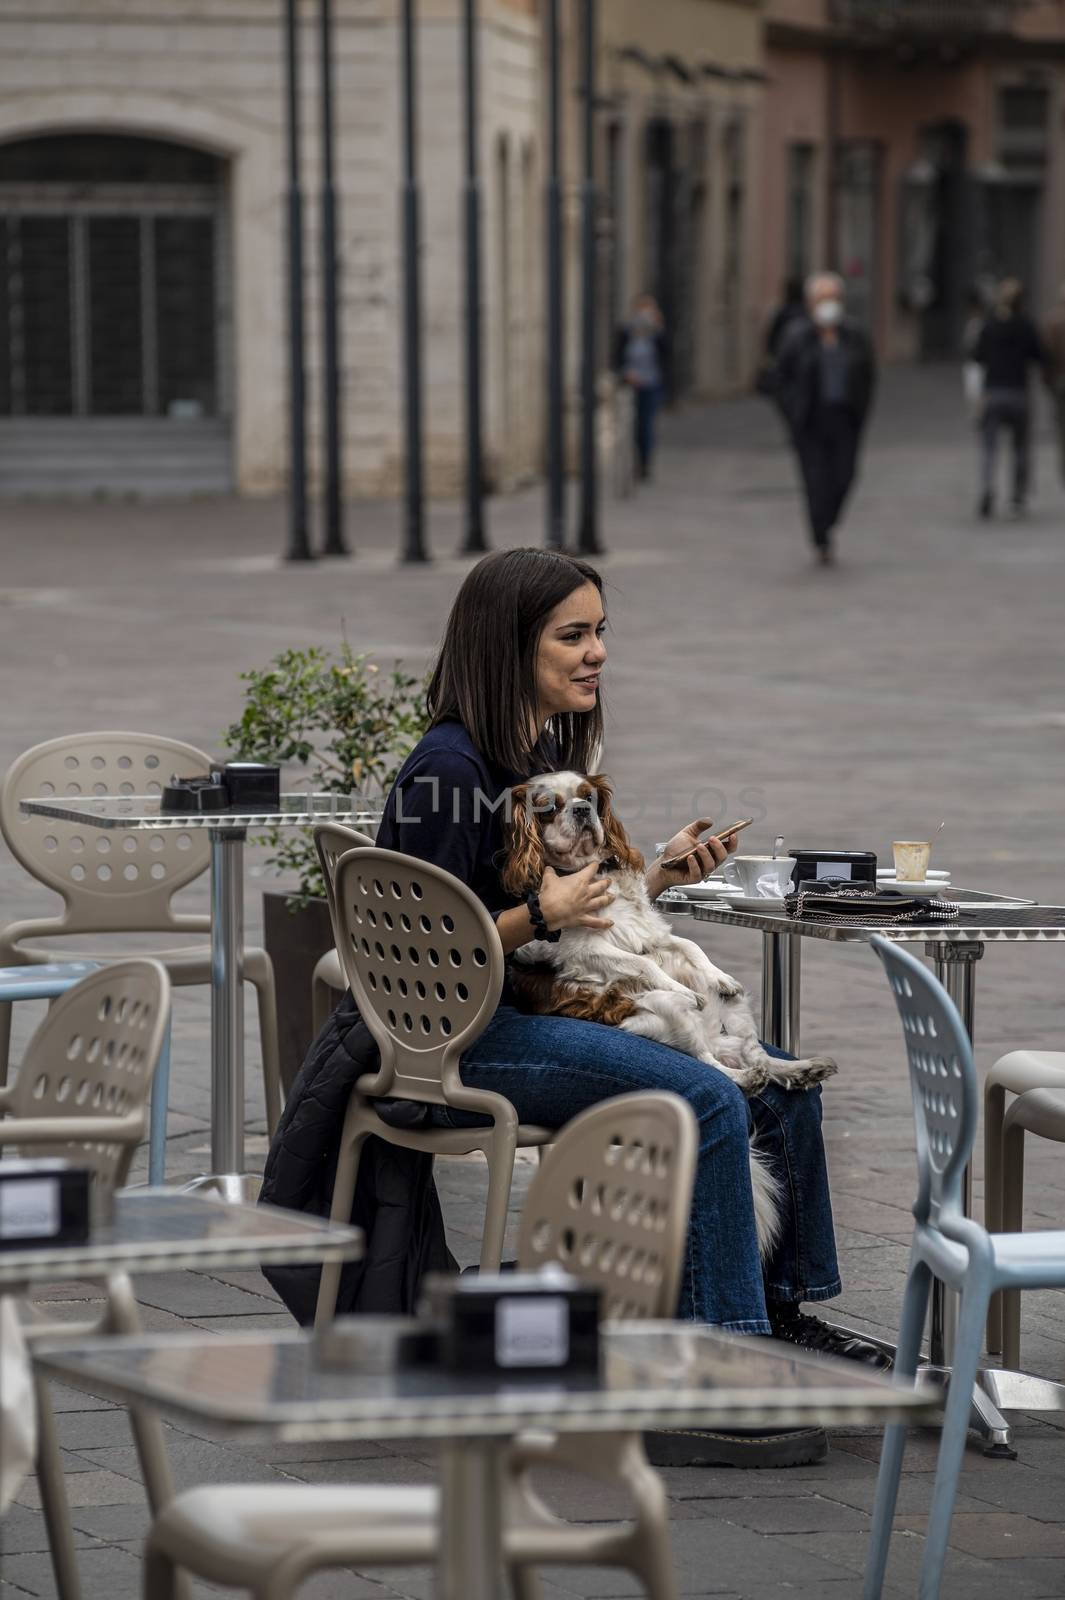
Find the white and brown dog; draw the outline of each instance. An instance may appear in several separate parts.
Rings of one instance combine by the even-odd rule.
[[[520,1003],[533,1012],[567,1016],[616,1026],[682,1051],[730,1077],[749,1096],[771,1081],[790,1089],[803,1089],[836,1073],[836,1063],[827,1057],[782,1062],[769,1056],[762,1046],[742,985],[715,966],[695,942],[675,936],[667,919],[653,908],[645,886],[643,857],[631,846],[613,810],[611,784],[604,777],[558,772],[539,775],[513,790],[502,882],[507,891],[519,896],[540,887],[546,866],[561,874],[579,871],[595,858],[612,883],[611,928],[565,928],[558,942],[533,941],[519,948],[512,957],[511,980]],[[765,1255],[778,1231],[777,1184],[760,1153],[752,1145],[751,1162],[759,1246]]]

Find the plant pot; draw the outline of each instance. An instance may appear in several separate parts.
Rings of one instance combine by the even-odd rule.
[[[301,906],[290,896],[281,892],[267,892],[263,894],[264,917],[264,944],[273,964],[276,985],[282,1092],[287,1096],[308,1052],[314,1036],[312,1013],[312,979],[318,960],[334,946],[327,901],[323,898],[312,900]]]

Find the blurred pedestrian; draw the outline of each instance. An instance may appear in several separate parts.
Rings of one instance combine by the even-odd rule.
[[[971,420],[975,423],[979,423],[982,407],[983,381],[983,369],[975,358],[976,349],[987,314],[987,300],[979,284],[973,284],[967,294],[967,312],[961,339],[963,397]]]
[[[875,387],[875,360],[870,340],[863,329],[845,315],[843,280],[835,273],[817,273],[807,280],[805,292],[806,313],[786,328],[777,360],[780,404],[787,419],[801,469],[807,501],[811,537],[819,560],[827,566],[834,561],[833,535],[855,475],[860,442]]]
[[[635,296],[629,320],[618,329],[615,344],[615,369],[634,394],[634,438],[638,475],[643,480],[649,479],[655,440],[655,418],[663,398],[668,360],[666,334],[662,313],[653,295],[645,292]]]
[[[806,316],[804,281],[798,277],[788,278],[784,286],[782,301],[771,317],[766,338],[766,357],[773,362],[777,360],[787,331],[795,321]]]
[[[1065,280],[1060,286],[1058,303],[1047,322],[1044,339],[1047,363],[1046,370],[1047,381],[1054,400],[1061,472],[1065,482]]]
[[[788,279],[784,286],[782,301],[771,316],[766,333],[764,358],[756,380],[756,389],[762,396],[779,402],[780,397],[777,365],[779,354],[789,329],[797,320],[805,316],[804,286],[802,280],[796,277]]]
[[[1007,277],[999,283],[993,307],[978,337],[974,355],[983,372],[983,389],[980,425],[981,449],[981,493],[977,513],[984,519],[992,517],[995,507],[995,473],[999,433],[1005,428],[1011,436],[1013,458],[1011,512],[1014,517],[1022,516],[1026,508],[1030,475],[1030,421],[1029,368],[1037,366],[1047,371],[1047,358],[1036,327],[1023,310],[1023,286],[1017,278]]]

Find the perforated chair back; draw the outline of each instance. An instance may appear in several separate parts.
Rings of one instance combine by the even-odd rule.
[[[97,1182],[116,1187],[125,1182],[136,1144],[144,1136],[147,1100],[169,1018],[170,983],[165,969],[156,961],[138,959],[115,963],[95,971],[56,1000],[28,1044],[15,1083],[5,1096],[4,1145],[18,1145],[18,1122],[55,1121],[55,1140],[35,1137],[23,1147],[27,1155],[55,1155],[91,1169]],[[104,1137],[94,1129],[94,1123],[107,1123]]]
[[[535,1270],[552,1261],[603,1289],[605,1318],[673,1318],[677,1311],[698,1148],[696,1117],[681,1097],[658,1091],[622,1095],[586,1110],[565,1126],[534,1176],[525,1201],[520,1224],[518,1260],[522,1269]]]
[[[319,858],[330,916],[335,932],[336,928],[336,906],[335,885],[336,867],[340,858],[353,848],[374,847],[374,841],[370,836],[338,823],[327,822],[316,824],[313,830],[314,843]]]
[[[457,1066],[462,1050],[479,1035],[497,1007],[504,974],[503,951],[495,925],[479,898],[457,878],[419,859],[373,846],[350,851],[337,862],[335,881],[337,948],[356,1003],[381,1052],[381,1074],[373,1092],[441,1104],[462,1087]]]
[[[919,1187],[913,1213],[919,1222],[937,1221],[942,1212],[962,1212],[962,1179],[975,1136],[980,1098],[971,1046],[961,1016],[943,986],[918,960],[890,940],[875,936],[869,941],[885,967],[903,1025],[910,1071],[916,1133]]]
[[[0,788],[0,829],[13,855],[34,878],[58,892],[64,902],[64,913],[44,932],[95,933],[180,930],[203,931],[209,924],[207,918],[180,916],[170,911],[172,894],[208,868],[210,844],[205,830],[107,830],[20,813],[22,799],[120,795],[159,795],[172,774],[189,775],[208,771],[209,756],[187,743],[147,734],[99,731],[54,739],[29,749],[12,764]]]

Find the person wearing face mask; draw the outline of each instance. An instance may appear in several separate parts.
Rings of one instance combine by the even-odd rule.
[[[806,315],[789,327],[778,357],[779,398],[799,461],[807,503],[810,531],[818,560],[826,566],[834,562],[833,535],[855,475],[860,442],[875,388],[875,362],[871,344],[863,330],[845,315],[843,281],[836,273],[817,273],[805,285]]]
[[[654,422],[663,397],[667,360],[666,338],[662,313],[654,297],[647,292],[635,297],[630,319],[618,329],[615,347],[615,368],[620,377],[633,391],[635,404],[634,417],[634,444],[639,478],[646,480],[651,476],[651,462],[654,446]]]

